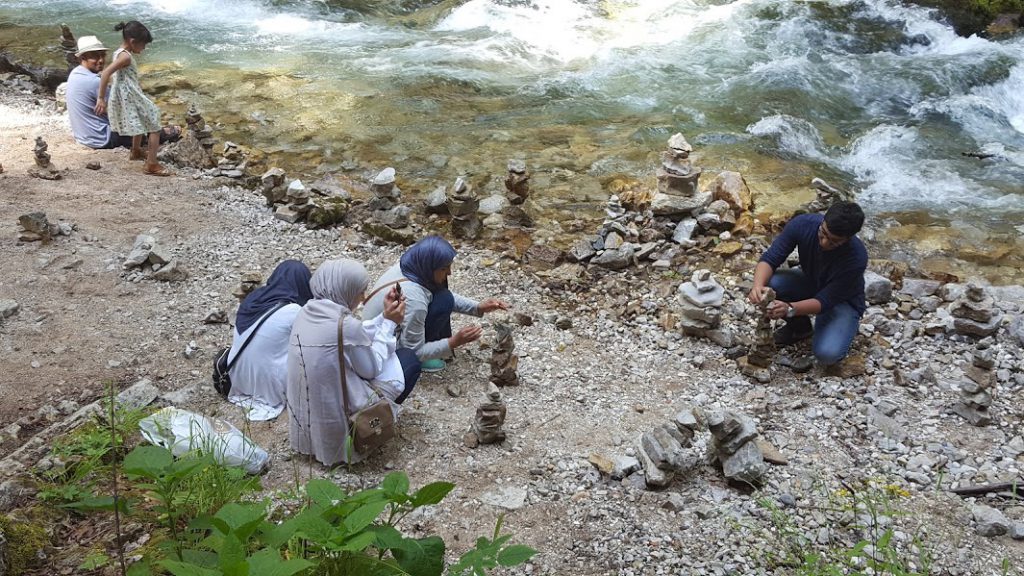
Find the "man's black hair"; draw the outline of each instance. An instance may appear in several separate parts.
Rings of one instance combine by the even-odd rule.
[[[151,43],[153,39],[151,34],[147,27],[137,20],[133,20],[126,23],[122,22],[113,27],[115,31],[121,31],[124,40],[135,40],[147,44]]]
[[[853,202],[839,201],[832,204],[825,214],[824,221],[830,233],[836,236],[845,237],[852,237],[860,231],[863,225],[865,218],[864,214],[860,206]]]

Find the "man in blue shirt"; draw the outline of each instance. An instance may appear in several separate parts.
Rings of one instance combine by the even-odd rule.
[[[79,38],[77,56],[81,64],[70,72],[67,84],[66,100],[70,123],[75,140],[81,144],[94,149],[108,149],[118,147],[131,147],[132,136],[122,136],[111,130],[108,118],[104,115],[97,115],[94,110],[97,98],[101,72],[105,64],[107,50],[96,36],[84,36]],[[178,140],[181,131],[176,127],[168,127],[161,131],[160,143]]]
[[[784,346],[814,336],[812,349],[819,366],[831,366],[845,358],[858,328],[860,318],[866,309],[863,277],[868,261],[867,252],[862,242],[856,236],[864,223],[864,212],[855,202],[835,202],[825,214],[804,214],[792,219],[761,258],[755,269],[754,284],[748,296],[750,303],[760,304],[767,286],[775,290],[777,299],[768,306],[766,313],[772,319],[786,319],[786,325],[775,333],[776,343]],[[794,249],[798,251],[800,267],[778,270]],[[816,316],[813,330],[809,315]]]

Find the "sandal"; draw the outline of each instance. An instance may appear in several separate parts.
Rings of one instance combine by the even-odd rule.
[[[173,172],[169,170],[165,167],[158,163],[156,164],[148,164],[145,166],[144,173],[148,175],[159,176],[163,177],[172,176]]]
[[[134,149],[130,152],[129,161],[142,161],[146,159],[146,153],[140,149],[137,153]]]

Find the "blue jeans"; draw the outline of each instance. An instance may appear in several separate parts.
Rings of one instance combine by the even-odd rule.
[[[450,291],[446,289],[434,294],[427,310],[424,323],[424,334],[426,343],[450,337],[452,333],[451,322],[451,315],[454,309],[454,297]],[[402,403],[412,391],[421,373],[422,363],[414,351],[407,348],[400,348],[395,351],[402,366],[405,377],[405,388],[401,395],[396,399],[396,403]]]
[[[824,366],[829,366],[837,363],[846,357],[853,340],[858,331],[860,315],[850,304],[844,302],[836,305],[831,309],[818,314],[815,319],[812,349],[818,363]],[[778,299],[787,302],[793,302],[813,298],[815,294],[813,285],[800,269],[778,269],[770,280],[769,285],[776,293]],[[809,318],[802,316],[787,320],[787,324],[796,332],[807,332],[811,327]]]

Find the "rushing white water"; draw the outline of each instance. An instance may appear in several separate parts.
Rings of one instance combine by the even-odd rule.
[[[0,19],[33,26],[68,20],[78,34],[98,33],[111,44],[116,40],[108,27],[119,19],[137,18],[149,24],[158,40],[145,55],[148,62],[173,61],[190,68],[218,67],[292,72],[314,83],[316,95],[345,92],[345,108],[326,109],[321,127],[305,116],[296,126],[314,132],[309,141],[328,148],[339,113],[353,110],[353,125],[338,129],[358,140],[380,138],[383,153],[404,154],[403,147],[429,145],[435,153],[456,157],[494,141],[494,134],[530,155],[537,126],[573,126],[608,153],[578,170],[594,177],[621,170],[644,174],[651,169],[645,151],[656,150],[671,132],[682,131],[720,156],[775,157],[842,174],[863,190],[862,199],[871,211],[925,210],[939,216],[952,214],[1005,224],[1024,216],[1024,41],[959,37],[931,11],[889,0],[830,0],[810,3],[785,0],[547,0],[523,1],[469,0],[439,11],[435,17],[407,26],[398,15],[360,13],[322,0],[6,0],[0,7]],[[301,100],[253,112],[260,122],[285,125],[286,115],[303,113]],[[964,157],[964,152],[997,150],[986,160]],[[392,142],[392,133],[405,130],[415,133]],[[421,173],[431,177],[443,175],[427,165]],[[457,87],[439,96],[438,85]]]

